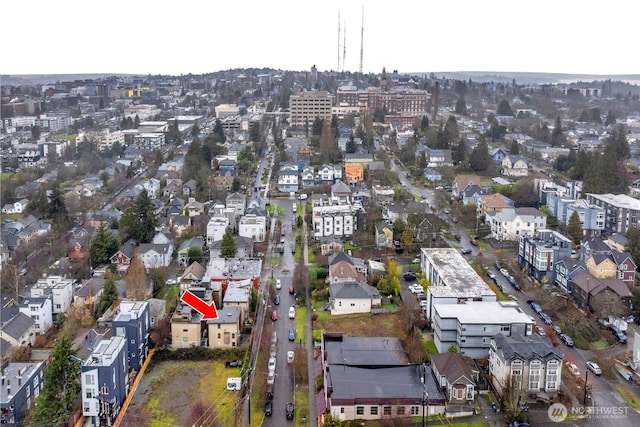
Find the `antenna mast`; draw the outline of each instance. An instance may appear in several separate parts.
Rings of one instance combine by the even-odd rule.
[[[337,67],[336,71],[339,72],[340,70],[340,46],[341,34],[340,29],[341,31],[340,24],[340,10],[338,13],[338,48],[337,63]]]
[[[362,74],[363,72],[363,47],[364,27],[364,7],[362,7],[362,16],[361,33],[361,37],[360,56],[359,73]]]
[[[343,34],[344,38],[343,47],[342,70],[344,72],[346,57],[346,18],[344,21],[344,32]]]

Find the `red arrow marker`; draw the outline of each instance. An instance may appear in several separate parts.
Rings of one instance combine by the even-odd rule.
[[[197,296],[188,290],[183,293],[181,297],[181,301],[190,306],[197,311],[203,315],[203,320],[216,319],[218,318],[217,310],[215,306],[215,302],[212,302],[210,306],[204,301]]]

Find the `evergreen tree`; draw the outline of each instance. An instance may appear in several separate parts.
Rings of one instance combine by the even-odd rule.
[[[41,392],[38,398],[30,426],[55,426],[63,424],[69,418],[72,411],[73,402],[78,394],[78,374],[80,369],[79,362],[73,361],[71,356],[75,356],[75,352],[71,349],[72,343],[70,337],[64,335],[59,338],[51,356],[51,362],[44,372]]]
[[[69,218],[69,215],[62,192],[56,185],[52,190],[48,207],[47,217],[51,219],[54,230],[61,232],[66,231],[70,228],[71,222]]]
[[[221,246],[220,256],[223,258],[235,258],[237,251],[237,247],[230,227],[227,227],[224,234],[222,239]]]
[[[609,110],[606,118],[605,121],[604,125],[607,126],[614,124],[616,124],[616,119],[615,114],[611,111],[613,110]]]
[[[195,262],[201,263],[203,259],[203,252],[201,248],[196,246],[195,246],[188,248],[187,257],[188,259],[187,264],[189,265]]]
[[[471,169],[476,172],[484,171],[488,169],[491,161],[488,148],[486,141],[480,141],[471,153],[469,158]]]
[[[444,130],[443,136],[444,140],[444,146],[449,147],[452,142],[459,140],[459,129],[454,115],[450,115],[445,125]]]
[[[582,225],[580,221],[579,215],[577,211],[573,211],[570,217],[567,225],[566,232],[567,236],[572,240],[574,244],[579,244],[582,239],[583,235]]]
[[[519,144],[517,140],[513,140],[511,144],[510,150],[510,154],[513,155],[519,155]]]
[[[626,250],[630,253],[636,265],[640,265],[640,228],[636,226],[632,226],[627,229],[626,237],[627,239],[627,246]],[[640,309],[640,304],[636,307]]]
[[[500,116],[513,116],[513,112],[508,101],[503,99],[499,103],[497,109],[496,114]]]
[[[563,133],[562,126],[562,122],[559,116],[557,116],[554,127],[552,131],[551,138],[551,143],[554,147],[563,145],[567,141]]]
[[[453,158],[454,162],[459,163],[465,161],[467,153],[467,148],[466,141],[464,138],[460,138],[453,154]]]
[[[613,133],[608,139],[608,142],[614,146],[617,160],[625,159],[629,158],[630,154],[630,149],[628,141],[626,137],[626,132],[622,126],[618,126]]]
[[[420,125],[420,129],[423,133],[429,126],[429,120],[427,116],[422,116],[422,117]]]
[[[136,199],[135,203],[124,211],[119,224],[120,233],[122,237],[122,241],[126,241],[133,238],[137,243],[149,243],[153,238],[158,221],[153,211],[153,206],[149,198],[146,190],[143,190]]]
[[[456,103],[455,109],[455,113],[463,115],[467,115],[467,110],[465,98],[461,96],[462,97],[459,97]]]
[[[109,275],[106,280],[103,287],[103,291],[96,309],[96,317],[102,316],[106,311],[118,298],[118,292],[116,286],[115,281],[111,275]]]
[[[346,153],[354,153],[357,151],[357,147],[353,133],[349,138],[346,143],[345,150]]]
[[[105,221],[101,223],[96,232],[95,237],[91,240],[89,258],[91,267],[95,267],[101,264],[107,263],[112,255],[118,250],[118,242],[115,236],[108,231]]]

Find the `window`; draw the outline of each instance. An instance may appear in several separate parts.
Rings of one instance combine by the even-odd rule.
[[[373,415],[378,415],[378,407],[376,406],[371,406],[370,409],[370,414]]]
[[[411,406],[411,415],[419,415],[419,411],[420,407],[418,406]]]
[[[35,306],[30,306],[30,311],[37,311],[37,307]]]
[[[541,361],[531,361],[529,368],[529,391],[537,391],[540,389]]]
[[[388,416],[392,415],[391,414],[391,406],[384,406],[383,409],[383,415]]]
[[[345,409],[344,407],[340,407],[340,413],[343,414],[345,413]]]
[[[401,406],[397,407],[397,415],[402,416],[406,415],[405,414],[405,408],[404,406]]]
[[[553,390],[557,390],[558,386],[558,378],[559,362],[556,360],[552,360],[547,363],[546,386],[546,391]]]
[[[501,327],[501,332],[505,332],[509,333],[510,331],[510,325],[504,325],[502,326]]]
[[[186,336],[184,337],[183,338],[183,342],[188,342],[188,337]]]
[[[86,374],[88,375],[85,375],[85,384],[88,385],[94,385],[94,376],[90,374]]]
[[[356,415],[364,415],[364,406],[357,406],[356,409]]]

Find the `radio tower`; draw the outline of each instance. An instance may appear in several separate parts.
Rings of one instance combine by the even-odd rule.
[[[344,28],[343,39],[344,39],[343,43],[343,47],[342,70],[344,72],[346,57],[346,18],[344,21]]]
[[[340,10],[338,13],[338,46],[337,63],[337,67],[336,71],[339,72],[340,72],[340,42],[341,38],[340,27]]]
[[[361,33],[361,37],[360,56],[359,73],[362,74],[363,72],[363,47],[364,27],[364,7],[362,7],[362,16]]]

